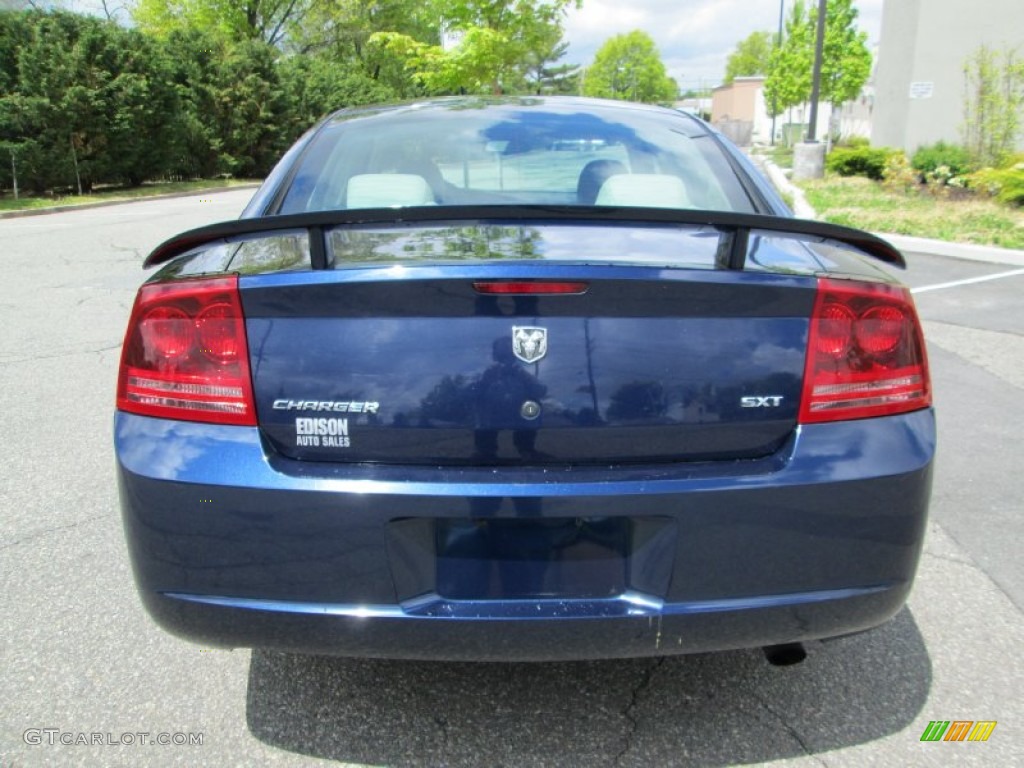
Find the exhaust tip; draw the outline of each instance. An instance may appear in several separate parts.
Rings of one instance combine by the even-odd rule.
[[[763,647],[763,651],[768,662],[774,666],[789,666],[797,664],[805,660],[807,653],[803,643],[787,643]]]

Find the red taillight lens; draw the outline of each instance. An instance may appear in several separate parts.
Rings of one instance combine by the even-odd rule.
[[[155,306],[140,319],[139,328],[145,346],[153,351],[156,356],[167,359],[176,359],[185,354],[191,348],[194,334],[187,314],[179,308],[172,306]]]
[[[157,417],[215,423],[254,426],[256,422],[245,329],[236,276],[143,285],[138,293],[123,346],[117,393],[117,407],[124,411]]]
[[[884,305],[873,307],[866,311],[859,321],[857,331],[857,341],[861,349],[872,355],[881,355],[894,351],[899,344],[903,336],[904,326],[907,319],[903,311],[895,306]]]
[[[849,347],[853,333],[853,328],[856,317],[848,307],[835,303],[830,303],[822,308],[822,313],[818,321],[818,331],[815,347],[820,354],[833,357],[843,357]]]
[[[919,410],[931,405],[931,390],[924,343],[919,322],[909,292],[897,286],[827,279],[821,279],[811,320],[804,388],[800,411],[800,423],[809,423],[864,418]]]
[[[195,325],[198,332],[200,352],[213,361],[223,365],[235,362],[243,351],[245,336],[236,333],[236,315],[231,305],[221,302],[206,307],[195,320]]]

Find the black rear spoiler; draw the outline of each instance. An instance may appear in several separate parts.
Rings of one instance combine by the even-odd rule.
[[[312,268],[327,268],[325,229],[340,226],[367,225],[401,225],[444,222],[469,222],[507,223],[516,221],[687,225],[712,227],[722,233],[717,260],[719,268],[738,270],[744,269],[750,232],[754,230],[773,232],[840,242],[896,267],[905,268],[906,263],[901,253],[885,240],[856,229],[815,221],[758,214],[657,208],[522,205],[475,205],[343,210],[315,212],[233,220],[189,230],[162,243],[144,260],[144,268],[158,265],[200,246],[224,239],[269,232],[306,229],[309,234]]]

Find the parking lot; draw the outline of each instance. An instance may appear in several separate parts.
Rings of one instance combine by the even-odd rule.
[[[148,249],[182,229],[237,216],[251,192],[246,190],[0,220],[3,332],[0,336],[0,462],[4,503],[0,555],[0,676],[0,767],[36,765],[306,765],[319,758],[353,764],[450,766],[807,764],[812,765],[1024,765],[1024,707],[1021,702],[1024,573],[1019,552],[1024,535],[1024,505],[1019,490],[1024,388],[1024,253],[986,262],[912,252],[904,279],[915,289],[928,340],[939,417],[940,445],[928,539],[910,606],[884,627],[860,636],[810,644],[808,661],[790,668],[773,668],[754,650],[661,659],[552,664],[461,664],[309,658],[259,651],[212,651],[167,636],[148,619],[136,597],[123,541],[114,481],[111,424],[121,338]],[[921,743],[920,736],[931,720],[986,720],[999,722],[987,743]]]

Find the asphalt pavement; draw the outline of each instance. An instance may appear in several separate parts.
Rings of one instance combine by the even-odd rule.
[[[236,216],[252,192],[247,190],[0,221],[2,333],[0,337],[0,484],[4,499],[0,562],[0,767],[45,765],[291,765],[326,764],[462,766],[874,765],[1024,765],[1024,707],[1021,703],[1024,574],[1018,554],[1024,516],[1017,483],[1024,388],[1024,281],[1018,252],[982,260],[936,255],[915,244],[904,279],[914,288],[926,329],[938,409],[940,444],[928,540],[909,606],[887,625],[859,636],[810,644],[808,661],[791,668],[770,667],[756,650],[659,659],[548,664],[460,664],[311,658],[261,651],[213,651],[167,636],[148,619],[136,597],[123,541],[113,470],[111,423],[120,344],[146,251],[182,229]],[[932,720],[990,720],[998,723],[987,742],[920,742]]]

